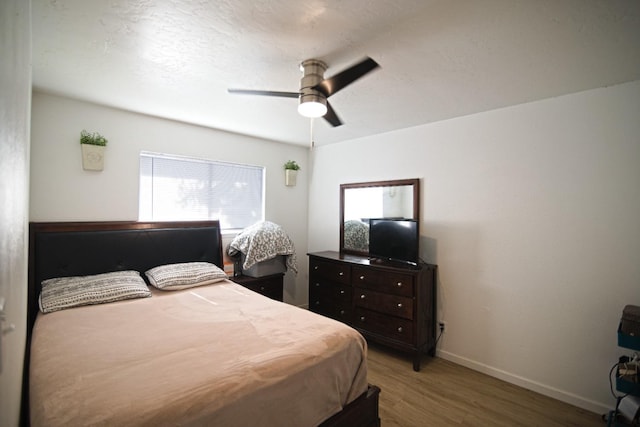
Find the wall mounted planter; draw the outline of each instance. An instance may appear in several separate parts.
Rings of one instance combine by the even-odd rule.
[[[288,186],[294,186],[296,185],[297,177],[297,170],[287,169],[285,171],[285,185]]]
[[[104,158],[105,146],[92,145],[88,144],[81,144],[82,155],[83,169],[85,170],[98,171],[102,171],[104,167]]]

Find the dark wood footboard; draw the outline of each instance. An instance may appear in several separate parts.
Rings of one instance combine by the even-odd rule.
[[[381,424],[379,416],[379,398],[380,388],[374,385],[369,385],[368,389],[365,393],[349,404],[340,412],[323,422],[319,427],[379,427]]]

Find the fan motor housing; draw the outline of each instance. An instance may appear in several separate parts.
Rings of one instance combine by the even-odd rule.
[[[326,105],[326,98],[324,94],[312,88],[324,80],[324,73],[328,66],[322,61],[314,59],[304,60],[300,65],[300,69],[303,73],[300,85],[300,95],[299,100],[300,104],[308,102],[318,102]]]

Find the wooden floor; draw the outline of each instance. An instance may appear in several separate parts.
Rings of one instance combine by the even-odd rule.
[[[602,427],[606,425],[599,414],[593,413],[516,386],[439,358],[424,357],[420,372],[413,371],[411,357],[370,344],[368,358],[369,382],[380,387],[380,416],[383,427],[442,426],[489,426],[496,427],[531,426],[558,427],[575,426],[586,427],[595,426]]]

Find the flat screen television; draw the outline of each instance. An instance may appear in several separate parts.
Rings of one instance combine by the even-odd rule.
[[[378,218],[369,220],[369,256],[383,260],[393,261],[416,265],[419,260],[419,229],[417,220],[408,219]]]

